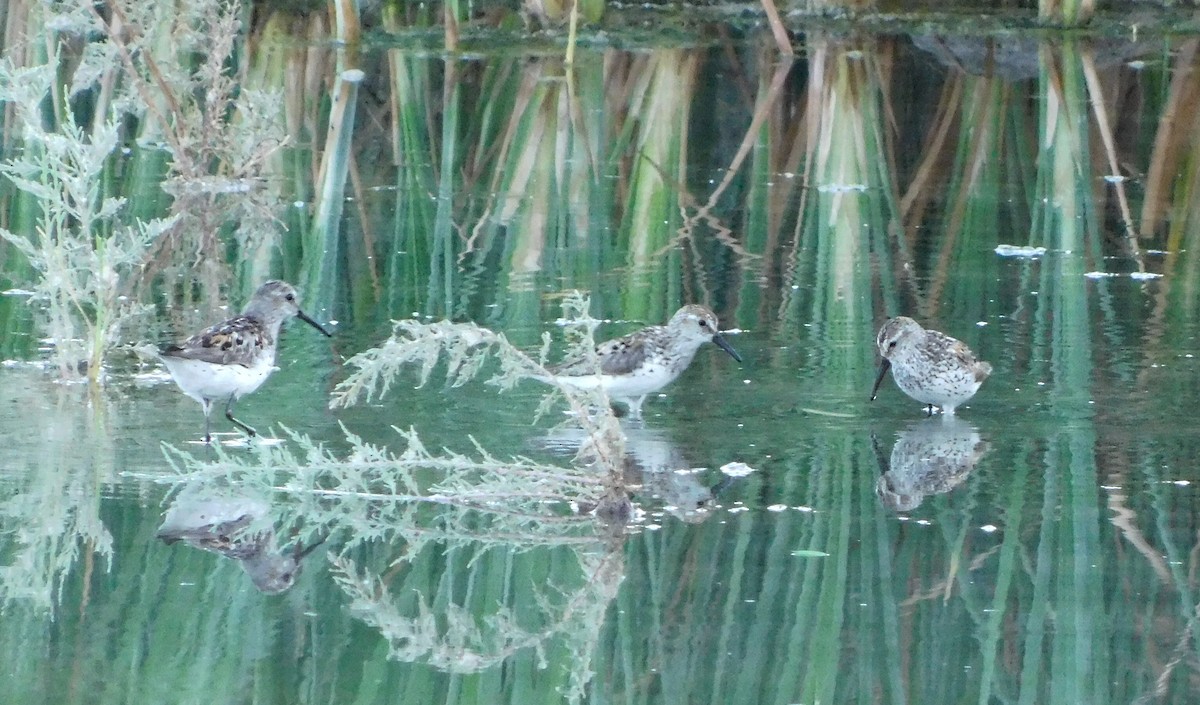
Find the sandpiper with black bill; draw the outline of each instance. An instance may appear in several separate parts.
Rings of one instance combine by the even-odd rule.
[[[550,369],[557,382],[581,389],[604,389],[611,399],[628,403],[631,418],[640,418],[642,405],[648,395],[659,391],[678,378],[691,362],[700,346],[711,341],[740,363],[742,359],[720,332],[716,315],[707,307],[700,305],[688,305],[679,309],[665,325],[649,326],[622,337],[604,342],[596,347],[594,360],[589,356],[582,356],[568,360]]]
[[[159,354],[172,377],[183,392],[202,404],[205,416],[205,443],[212,443],[210,417],[214,403],[224,402],[226,418],[252,437],[256,431],[233,416],[233,406],[238,399],[258,389],[274,370],[279,332],[284,321],[294,315],[328,336],[332,334],[300,309],[296,289],[285,282],[274,280],[265,283],[258,289],[240,315],[212,326],[179,343],[167,346]]]
[[[990,364],[979,360],[963,342],[934,330],[926,329],[910,317],[898,316],[885,322],[877,334],[877,347],[882,359],[870,398],[873,402],[884,378],[890,368],[899,388],[910,397],[927,405],[927,412],[932,414],[932,406],[939,406],[947,417],[954,415],[957,407],[971,399],[993,370]]]

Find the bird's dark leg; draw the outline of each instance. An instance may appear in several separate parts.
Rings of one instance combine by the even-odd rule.
[[[245,424],[234,417],[232,413],[233,405],[237,396],[231,395],[228,400],[226,407],[225,414],[228,420],[244,431],[250,436],[252,437],[257,435],[255,429]]]
[[[212,401],[206,398],[202,403],[205,419],[205,427],[204,440],[205,444],[211,444],[211,424],[210,417],[212,405]]]
[[[931,402],[930,404],[927,404],[926,410],[927,416],[932,416],[933,414],[934,406]]]

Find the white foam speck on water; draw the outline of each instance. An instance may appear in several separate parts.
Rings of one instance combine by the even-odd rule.
[[[867,184],[822,184],[817,186],[818,192],[825,193],[863,192],[867,190]]]
[[[731,462],[720,467],[720,471],[724,474],[731,477],[744,477],[756,472],[756,469],[742,462]]]
[[[1117,174],[1110,174],[1102,176],[1106,182],[1115,184],[1124,182],[1128,178],[1124,176]]]
[[[997,255],[1004,257],[1016,257],[1033,258],[1043,256],[1047,251],[1045,247],[1023,246],[1001,244],[996,247],[994,251]]]
[[[34,296],[36,292],[29,290],[14,288],[8,289],[0,293],[0,295],[9,296],[21,296],[30,297]]]
[[[1091,279],[1114,278],[1120,275],[1116,273],[1105,272],[1099,271],[1093,271],[1084,274],[1084,277]]]
[[[1133,272],[1129,274],[1131,278],[1137,280],[1149,280],[1162,278],[1163,274],[1148,272]]]

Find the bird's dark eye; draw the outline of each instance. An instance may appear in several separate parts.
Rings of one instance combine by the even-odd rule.
[[[286,300],[290,302],[295,300],[295,295],[290,293],[286,295]]]
[[[699,322],[699,326],[707,328],[708,324],[706,320],[701,319]]]
[[[889,350],[894,349],[898,342],[894,341],[890,341],[887,346]]]

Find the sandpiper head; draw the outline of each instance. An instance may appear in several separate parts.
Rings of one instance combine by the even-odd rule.
[[[897,347],[918,336],[924,330],[921,325],[914,320],[904,316],[898,316],[887,320],[879,330],[877,336],[877,345],[879,353],[884,359],[888,359]]]
[[[692,304],[680,308],[672,317],[666,327],[681,341],[695,342],[697,346],[704,342],[711,341],[740,363],[742,359],[720,332],[718,320],[714,312],[706,306]]]
[[[255,318],[269,324],[278,323],[292,316],[298,317],[327,336],[332,334],[302,311],[299,305],[299,296],[294,287],[284,281],[272,280],[260,286],[242,312],[244,316]]]
[[[924,329],[914,320],[904,316],[897,316],[886,321],[878,332],[876,341],[881,361],[870,397],[871,402],[875,400],[879,389],[891,366],[891,356],[897,347],[917,338]]]

